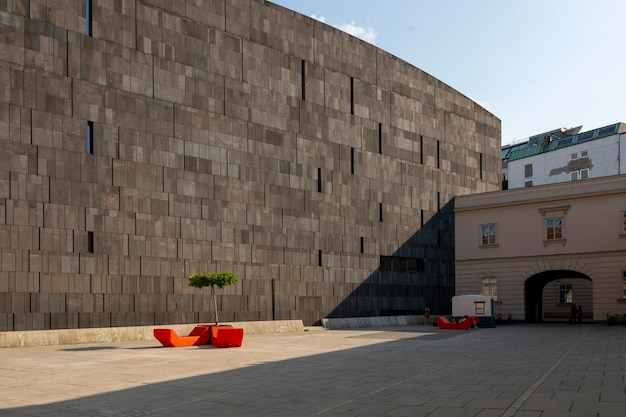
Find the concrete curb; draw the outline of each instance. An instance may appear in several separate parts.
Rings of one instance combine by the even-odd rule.
[[[332,330],[374,327],[403,326],[422,324],[424,324],[424,317],[421,315],[407,315],[403,316],[393,316],[371,317],[334,318],[326,318],[321,320],[324,328]]]
[[[196,324],[179,324],[177,325],[144,326],[101,328],[22,331],[0,332],[0,348],[13,347],[45,346],[56,345],[70,345],[88,343],[111,343],[129,341],[149,340],[154,338],[153,333],[153,328],[171,328],[181,335],[187,335]],[[275,321],[241,322],[225,323],[221,324],[231,324],[235,327],[243,328],[245,333],[250,334],[290,332],[297,332],[304,331],[302,320],[279,320]]]

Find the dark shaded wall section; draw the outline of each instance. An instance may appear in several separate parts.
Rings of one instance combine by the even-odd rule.
[[[451,200],[399,248],[391,257],[401,260],[410,260],[415,259],[419,261],[417,270],[399,270],[392,268],[380,267],[375,271],[327,316],[329,317],[375,316],[392,315],[406,315],[423,314],[425,307],[429,307],[431,314],[449,314],[451,310],[451,298],[455,295],[454,264],[454,200]]]
[[[210,294],[187,287],[186,275],[197,272],[231,270],[243,280],[220,295],[220,317],[226,321],[300,319],[309,325],[328,315],[390,314],[444,306],[453,291],[452,234],[447,203],[455,196],[500,188],[500,121],[480,106],[442,82],[386,52],[317,21],[261,0],[220,0],[200,2],[174,2],[154,0],[91,1],[91,15],[86,13],[87,2],[70,0],[1,2],[0,61],[0,331],[188,323],[210,320]],[[379,268],[386,257],[423,258],[422,271],[398,272]]]

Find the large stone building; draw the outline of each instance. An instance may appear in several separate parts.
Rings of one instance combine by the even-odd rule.
[[[604,321],[608,317],[617,317],[620,321],[626,318],[626,174],[598,178],[463,196],[455,198],[456,258],[456,294],[489,294],[495,297],[495,314],[515,320],[533,322],[568,318],[573,304],[582,306],[584,320]]]
[[[99,1],[50,0],[38,1],[14,0],[0,5],[0,331],[145,325],[206,321],[211,317],[209,292],[188,288],[186,276],[194,272],[230,270],[243,279],[220,296],[220,316],[224,321],[298,319],[310,325],[324,317],[413,313],[428,304],[434,312],[447,311],[454,288],[454,227],[451,203],[453,196],[499,189],[501,176],[500,121],[480,106],[442,82],[386,52],[320,22],[262,0],[165,1],[155,0]]]

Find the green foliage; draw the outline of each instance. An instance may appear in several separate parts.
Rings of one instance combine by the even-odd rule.
[[[201,288],[209,286],[213,288],[215,287],[222,289],[227,286],[235,284],[240,281],[239,277],[234,274],[230,272],[207,273],[193,274],[188,277],[189,282],[189,286],[197,288]]]
[[[211,287],[211,292],[213,300],[215,324],[218,324],[219,318],[218,314],[217,299],[215,289],[215,287],[222,289],[227,286],[235,284],[240,281],[239,277],[234,274],[229,272],[207,273],[195,274],[188,276],[188,285],[196,288]]]

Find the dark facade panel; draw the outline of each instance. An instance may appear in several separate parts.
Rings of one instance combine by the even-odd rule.
[[[454,291],[454,263],[452,201],[454,196],[499,189],[500,175],[500,121],[471,100],[435,78],[377,48],[322,23],[262,0],[207,2],[181,8],[178,3],[127,1],[121,5],[93,0],[87,18],[84,2],[59,1],[44,5],[33,2],[29,8],[6,5],[0,64],[0,221],[0,331],[146,325],[210,321],[210,293],[188,287],[186,275],[204,271],[233,271],[243,279],[218,297],[223,321],[301,319],[308,325],[327,317],[418,313],[428,304],[432,312],[447,311]],[[380,269],[380,258],[415,259],[402,270]]]

